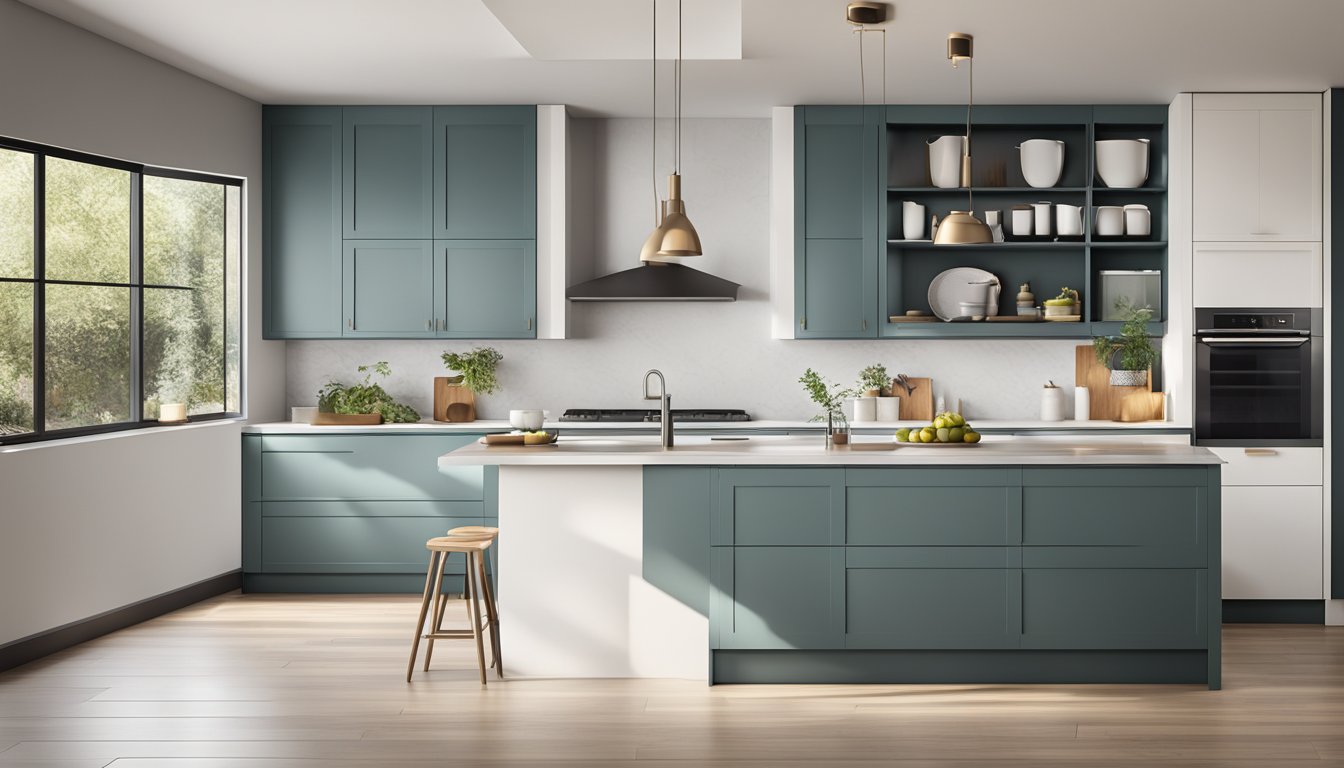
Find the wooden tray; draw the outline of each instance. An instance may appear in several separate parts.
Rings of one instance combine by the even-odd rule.
[[[1080,315],[1058,315],[1056,316],[1042,316],[1042,320],[1049,322],[1081,322],[1082,316]]]
[[[479,443],[489,446],[507,445],[512,446],[539,447],[553,445],[558,441],[559,433],[552,431],[550,434],[550,440],[546,442],[529,444],[525,443],[525,436],[521,434],[498,434],[486,435],[480,439]]]
[[[1041,317],[1037,315],[997,315],[995,316],[989,316],[985,319],[989,322],[1041,322]]]
[[[893,323],[922,322],[937,322],[940,320],[935,316],[930,315],[924,316],[893,315],[888,317],[888,322]]]
[[[382,414],[339,414],[319,411],[310,423],[319,426],[344,426],[367,425],[377,425],[382,423]]]

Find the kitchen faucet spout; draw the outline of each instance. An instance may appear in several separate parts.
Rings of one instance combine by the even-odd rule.
[[[673,426],[670,411],[670,396],[667,392],[665,377],[658,369],[652,369],[645,373],[643,385],[643,396],[645,400],[660,400],[660,430],[661,444],[663,448],[673,448]],[[655,375],[659,382],[659,394],[655,395],[650,393],[650,381]]]

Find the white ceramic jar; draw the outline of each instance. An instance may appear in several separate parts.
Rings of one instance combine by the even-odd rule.
[[[876,398],[876,416],[878,422],[892,423],[899,421],[899,406],[900,398],[896,396],[880,397]]]
[[[1147,206],[1140,204],[1125,205],[1123,209],[1125,222],[1124,227],[1126,235],[1135,236],[1149,236],[1151,232],[1151,214]]]
[[[924,239],[925,229],[925,205],[912,201],[902,201],[902,233],[905,240],[917,240]]]
[[[1117,188],[1135,188],[1143,185],[1147,179],[1149,168],[1149,139],[1115,139],[1113,140],[1099,140],[1095,142],[1097,174],[1108,187]]]
[[[1042,389],[1041,412],[1041,421],[1064,421],[1064,398],[1062,388],[1048,384]]]
[[[1120,206],[1099,206],[1096,211],[1096,225],[1095,234],[1099,236],[1119,236],[1124,234],[1124,209]]]
[[[877,418],[876,410],[878,397],[859,397],[853,399],[853,422],[860,423],[875,422]]]
[[[1020,152],[1021,167],[1024,179],[1031,188],[1047,188],[1055,186],[1060,178],[1063,166],[1065,145],[1063,141],[1052,139],[1029,139],[1017,147]]]
[[[928,144],[930,177],[933,186],[940,188],[955,188],[960,187],[962,158],[966,153],[966,137],[959,135],[947,135],[930,140]]]

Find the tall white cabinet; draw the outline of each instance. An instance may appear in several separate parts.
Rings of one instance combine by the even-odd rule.
[[[1323,238],[1324,194],[1323,96],[1318,93],[1258,94],[1193,94],[1190,136],[1192,307],[1322,307],[1324,302]],[[1326,566],[1324,453],[1322,448],[1237,448],[1215,449],[1228,462],[1223,471],[1223,598],[1255,600],[1322,600],[1325,596],[1324,574]]]

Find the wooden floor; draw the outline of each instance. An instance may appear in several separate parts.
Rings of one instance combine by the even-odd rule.
[[[706,686],[696,682],[621,680],[509,680],[479,688],[472,643],[446,642],[435,648],[435,669],[408,685],[402,679],[416,603],[404,597],[232,596],[206,602],[0,675],[0,765],[145,767],[416,766],[443,764],[506,766],[735,766],[1151,766],[1344,766],[1344,627],[1230,626],[1224,630],[1226,690],[1212,693],[1196,686]]]

